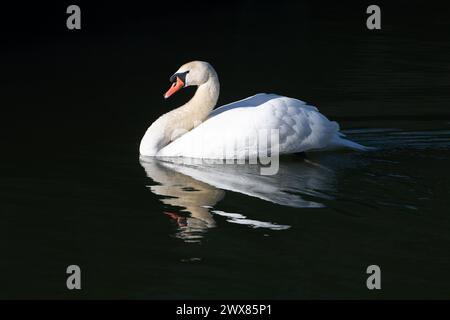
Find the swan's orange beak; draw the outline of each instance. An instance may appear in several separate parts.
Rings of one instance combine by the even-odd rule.
[[[164,94],[164,98],[166,99],[168,98],[176,92],[180,90],[180,89],[184,87],[185,83],[179,78],[181,77],[176,77],[176,82],[174,82],[167,92]]]

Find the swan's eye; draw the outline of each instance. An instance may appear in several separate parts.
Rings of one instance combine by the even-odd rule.
[[[184,71],[186,72],[177,73],[173,74],[170,78],[169,81],[173,83],[176,83],[176,80],[178,76],[183,82],[184,83],[186,83],[186,75],[190,72],[188,71]]]

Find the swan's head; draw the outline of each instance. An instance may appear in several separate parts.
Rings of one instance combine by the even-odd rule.
[[[206,62],[200,61],[193,61],[183,65],[170,77],[170,81],[172,84],[168,91],[163,95],[166,99],[181,89],[188,86],[199,86],[205,83],[213,76],[217,76],[216,72],[210,64]]]

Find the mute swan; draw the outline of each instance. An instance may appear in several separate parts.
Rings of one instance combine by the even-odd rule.
[[[140,144],[140,154],[144,156],[201,158],[208,159],[222,159],[229,158],[240,159],[257,155],[261,146],[258,142],[258,132],[272,132],[277,129],[278,138],[275,142],[278,150],[271,148],[281,154],[337,149],[344,148],[358,150],[364,150],[369,149],[354,142],[344,139],[336,122],[330,121],[315,108],[299,100],[273,94],[258,94],[239,101],[228,104],[213,110],[218,100],[220,87],[217,73],[209,63],[200,61],[193,61],[183,65],[170,78],[172,85],[164,95],[166,99],[181,89],[188,86],[198,86],[197,90],[191,100],[182,106],[167,113],[158,118],[147,130]],[[266,149],[270,151],[269,143],[265,143]]]

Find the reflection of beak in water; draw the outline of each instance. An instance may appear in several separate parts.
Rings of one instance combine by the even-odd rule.
[[[298,207],[320,207],[324,205],[317,201],[331,198],[330,194],[334,189],[334,173],[329,169],[314,164],[301,161],[280,162],[280,169],[277,175],[271,176],[260,176],[260,169],[257,165],[239,164],[214,164],[204,161],[181,158],[160,159],[141,157],[140,161],[148,176],[159,185],[150,185],[150,189],[154,194],[165,197],[160,200],[167,205],[184,208],[177,213],[172,210],[164,212],[176,221],[179,227],[179,232],[177,236],[187,241],[199,241],[207,229],[217,226],[212,214],[225,216],[228,222],[246,225],[256,228],[267,228],[273,230],[284,230],[290,226],[250,219],[239,213],[230,213],[212,209],[225,195],[224,189],[285,206]],[[301,196],[306,196],[315,200],[306,200]]]
[[[156,159],[145,159],[140,161],[146,171],[147,175],[159,185],[153,185],[149,187],[153,193],[160,196],[165,196],[161,200],[164,204],[176,207],[181,207],[180,213],[170,212],[164,212],[170,217],[176,221],[180,230],[179,237],[183,238],[187,241],[195,241],[202,238],[202,233],[209,228],[215,227],[215,222],[209,209],[224,197],[225,192],[221,190],[170,169],[163,162]]]

